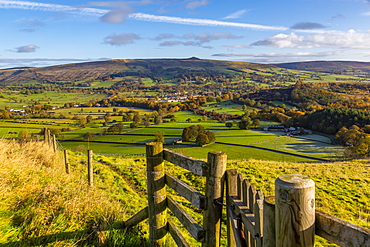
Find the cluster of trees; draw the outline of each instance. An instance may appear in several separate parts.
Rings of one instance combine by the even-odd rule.
[[[195,141],[198,145],[202,146],[213,142],[216,140],[215,134],[212,132],[208,130],[206,131],[202,125],[193,125],[183,129],[182,135],[182,139],[185,141]]]
[[[339,131],[343,127],[349,128],[354,125],[358,126],[360,128],[364,128],[365,126],[370,124],[370,111],[357,110],[344,107],[337,108],[335,107],[326,107],[326,108],[302,115],[298,117],[290,119],[288,123],[292,126],[294,125],[303,127],[309,129],[329,134],[334,134]]]
[[[346,146],[347,152],[348,150],[347,155],[356,157],[361,156],[359,157],[364,157],[369,155],[370,147],[370,137],[361,129],[358,126],[354,125],[348,128],[344,127],[343,127],[336,133],[335,137],[335,141],[344,146]]]

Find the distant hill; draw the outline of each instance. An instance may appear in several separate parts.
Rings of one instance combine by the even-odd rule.
[[[339,74],[370,74],[370,62],[366,62],[344,61],[312,61],[310,62],[301,62],[287,63],[273,64],[276,66],[282,68],[288,69],[308,71],[321,72],[325,72]]]
[[[191,73],[195,75],[204,76],[227,74],[233,74],[237,73],[263,70],[274,67],[273,65],[260,64],[241,62],[235,62],[211,60],[205,60],[194,57],[186,59],[126,59],[103,61],[70,64],[37,68],[21,68],[0,70],[0,84],[6,84],[16,82],[27,82],[32,81],[56,83],[60,82],[104,80],[112,77],[131,76],[148,77],[152,78],[159,77],[171,79],[180,74],[187,74]]]

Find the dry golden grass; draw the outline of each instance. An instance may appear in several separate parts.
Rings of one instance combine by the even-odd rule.
[[[22,145],[15,141],[0,141],[0,243],[6,243],[10,246],[24,245],[63,246],[87,246],[100,245],[112,241],[111,235],[119,236],[126,233],[119,230],[110,230],[117,227],[125,215],[125,205],[118,201],[113,199],[100,188],[89,188],[84,174],[79,172],[78,165],[82,166],[81,161],[71,165],[75,169],[70,175],[65,174],[64,167],[61,157],[46,145],[40,142],[30,142]]]

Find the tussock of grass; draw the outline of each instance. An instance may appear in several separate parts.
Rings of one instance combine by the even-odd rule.
[[[126,216],[126,207],[120,200],[112,198],[105,190],[109,186],[119,194],[119,189],[113,184],[98,184],[102,180],[100,173],[97,177],[97,185],[93,188],[88,187],[84,170],[85,166],[77,159],[71,160],[72,166],[72,174],[66,175],[60,157],[47,146],[39,142],[32,142],[21,145],[14,141],[0,141],[0,244],[4,243],[10,246],[96,246],[104,245],[131,246],[142,246],[142,241],[137,233],[133,234],[120,230],[121,224]],[[129,191],[128,196],[136,196],[135,192]],[[119,177],[114,179],[118,181]]]

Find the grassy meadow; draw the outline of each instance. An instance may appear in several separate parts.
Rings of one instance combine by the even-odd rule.
[[[131,232],[122,230],[122,222],[136,212],[138,205],[144,205],[145,201],[139,192],[134,190],[120,175],[102,165],[94,167],[95,177],[95,187],[89,188],[86,179],[86,157],[78,154],[70,153],[71,174],[65,174],[62,158],[48,147],[39,142],[32,142],[21,145],[16,142],[0,141],[0,168],[0,188],[1,192],[0,207],[0,246],[100,246],[104,245],[115,246],[142,246],[146,242],[144,234],[146,226],[142,224],[144,230]],[[132,165],[133,160],[125,160],[127,166]]]

